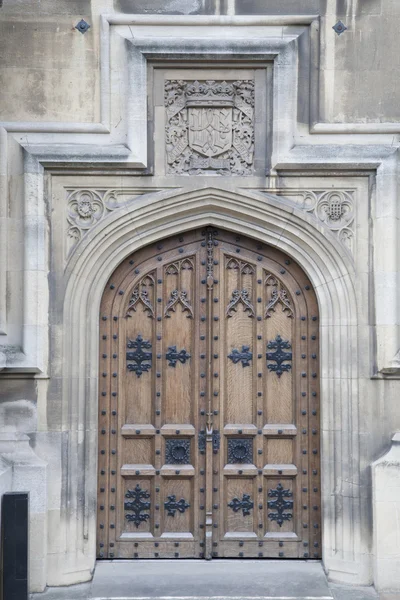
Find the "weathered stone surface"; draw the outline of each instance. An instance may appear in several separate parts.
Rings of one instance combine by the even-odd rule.
[[[160,14],[185,15],[213,13],[213,3],[208,0],[115,0],[115,4],[116,10],[127,13],[148,14]]]
[[[381,594],[386,593],[389,597],[400,589],[400,540],[398,527],[400,512],[400,433],[398,432],[392,437],[392,446],[387,453],[372,464],[373,501],[374,521],[374,580],[376,588]]]
[[[82,15],[80,16],[90,15],[91,9],[91,0],[57,0],[57,4],[51,0],[2,0],[1,8],[3,14],[23,17],[30,16],[48,16],[52,15],[57,17],[61,15]]]
[[[398,555],[385,556],[384,542],[373,552],[374,527],[386,539],[400,539],[396,519],[385,519],[396,502],[383,499],[373,523],[371,464],[388,449],[393,430],[400,430],[399,393],[400,365],[398,171],[400,124],[398,39],[400,4],[397,0],[279,0],[186,0],[3,0],[0,12],[0,428],[10,453],[20,441],[24,448],[19,471],[13,478],[14,462],[0,456],[0,491],[29,484],[35,496],[32,532],[38,540],[31,559],[33,589],[90,580],[95,562],[96,517],[97,403],[98,354],[97,350],[98,304],[109,276],[128,253],[169,233],[211,224],[253,237],[283,249],[305,269],[317,291],[321,314],[321,411],[324,566],[331,580],[368,585],[384,579],[386,588],[399,584],[390,571]],[[166,173],[165,80],[232,80],[254,79],[254,172],[234,175]],[[82,17],[92,26],[83,36],[74,26]],[[339,36],[332,28],[340,18],[348,29]],[[78,206],[84,192],[90,201]],[[310,13],[322,16],[311,24]],[[37,535],[48,528],[49,536]]]
[[[268,2],[261,0],[235,0],[235,14],[242,15],[264,15],[269,14],[273,15],[298,14],[323,14],[324,10],[325,0],[306,0],[302,2],[298,2],[297,0],[268,0]]]

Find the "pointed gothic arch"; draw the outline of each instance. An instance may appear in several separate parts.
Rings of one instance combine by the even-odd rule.
[[[64,428],[73,431],[81,431],[80,435],[71,435],[69,441],[68,463],[64,468],[70,489],[74,491],[64,514],[70,547],[76,546],[67,569],[79,571],[92,569],[95,561],[96,525],[97,396],[98,314],[102,294],[108,278],[122,260],[137,249],[165,237],[194,228],[211,225],[243,234],[280,249],[297,261],[312,282],[318,298],[321,326],[321,418],[323,553],[325,567],[332,577],[349,569],[357,573],[359,559],[369,541],[364,538],[362,498],[358,484],[360,477],[358,455],[359,436],[357,342],[357,311],[353,280],[353,262],[347,250],[339,245],[329,230],[321,228],[313,217],[278,197],[256,192],[239,193],[213,188],[181,193],[175,191],[157,192],[139,197],[95,226],[81,242],[70,258],[65,271],[63,384]],[[93,471],[85,471],[84,464],[93,464]],[[352,536],[346,534],[350,524],[353,529]]]

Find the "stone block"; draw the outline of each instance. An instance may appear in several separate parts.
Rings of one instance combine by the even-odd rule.
[[[235,0],[235,14],[240,15],[296,15],[319,14],[321,9],[321,5],[325,3],[320,0],[309,0],[301,2],[297,0],[268,0],[268,3],[264,0]]]
[[[214,13],[214,0],[128,0],[115,0],[115,7],[117,11],[130,14],[155,14],[190,15]]]
[[[400,594],[400,431],[393,436],[391,449],[383,456],[372,464],[373,502],[374,560],[374,580],[376,589],[380,592],[395,593]]]

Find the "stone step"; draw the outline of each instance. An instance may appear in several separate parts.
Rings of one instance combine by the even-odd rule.
[[[328,583],[320,561],[235,560],[198,561],[192,560],[127,560],[99,561],[96,566],[94,577],[91,583],[63,588],[52,588],[41,594],[31,594],[31,600],[375,600],[377,596],[373,589],[342,586]]]

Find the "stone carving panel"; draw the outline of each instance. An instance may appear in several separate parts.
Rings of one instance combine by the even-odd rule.
[[[165,129],[167,173],[186,175],[200,174],[221,175],[253,175],[254,143],[254,80],[218,81],[213,80],[199,81],[167,80],[165,84],[165,93],[166,125]]]
[[[69,189],[67,192],[67,243],[66,254],[68,256],[83,237],[93,226],[103,219],[111,212],[125,205],[144,193],[147,190],[135,189],[130,190],[100,189]]]
[[[333,189],[324,191],[308,190],[286,190],[282,193],[287,199],[292,201],[306,212],[311,213],[322,223],[337,235],[340,242],[353,254],[354,248],[355,208],[354,203],[353,191]]]

